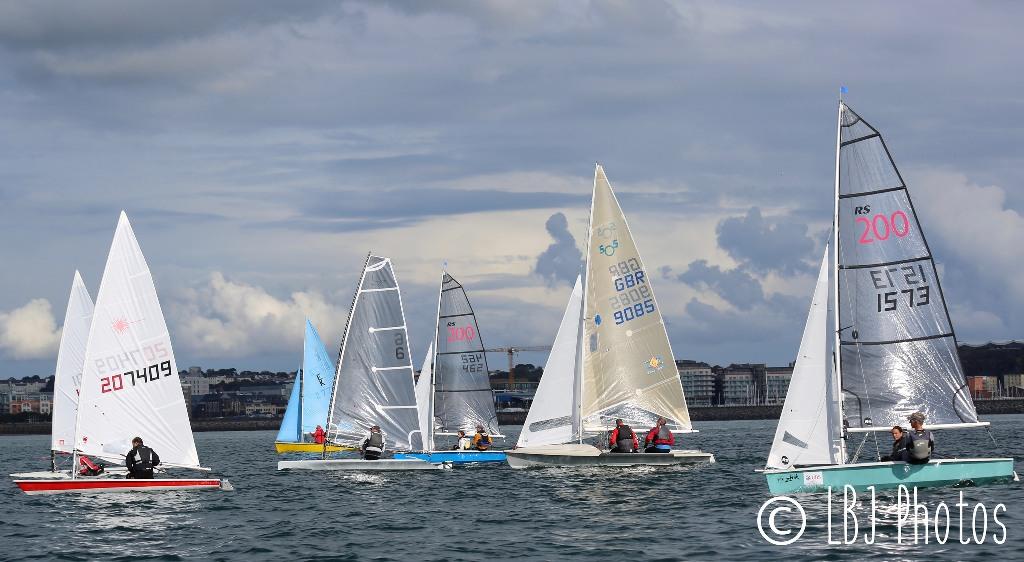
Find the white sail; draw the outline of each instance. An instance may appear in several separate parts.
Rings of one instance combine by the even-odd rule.
[[[132,437],[139,436],[161,456],[162,465],[198,468],[199,463],[169,335],[150,271],[126,216],[122,211],[117,227],[98,293],[87,344],[76,429],[76,449],[81,453],[107,459],[122,461],[131,448]]]
[[[830,414],[836,405],[829,403],[828,396],[829,373],[831,368],[832,340],[828,326],[830,294],[829,288],[830,254],[827,246],[820,268],[790,384],[767,463],[766,468],[782,469],[808,465],[837,464],[840,460],[832,446],[832,434],[838,431]]]
[[[644,266],[621,209],[602,168],[598,164],[595,175],[587,260],[583,341],[582,346],[582,416],[584,429],[590,431],[612,426],[614,418],[623,418],[635,427],[653,425],[659,416],[666,417],[677,429],[690,430],[691,424],[680,380],[660,309],[657,304],[648,271]]]
[[[78,408],[80,387],[87,343],[94,307],[93,302],[77,269],[74,276],[61,335],[55,373],[52,419],[51,450],[68,453],[73,452],[75,426]]]
[[[328,438],[333,442],[350,445],[359,445],[371,426],[379,425],[390,447],[405,450],[421,450],[423,446],[414,384],[414,375],[400,290],[389,258],[370,255],[366,261],[345,332],[330,411]]]
[[[434,445],[433,438],[433,397],[432,368],[434,344],[432,340],[428,347],[416,385],[415,390],[420,431],[423,438],[424,450],[428,451],[433,450]]]
[[[518,440],[517,447],[522,447],[568,443],[574,439],[573,418],[573,389],[576,372],[576,360],[583,292],[581,280],[578,276],[571,294],[534,398]]]

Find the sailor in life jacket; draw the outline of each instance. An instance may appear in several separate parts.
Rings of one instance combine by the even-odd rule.
[[[912,428],[906,435],[906,454],[905,452],[906,462],[912,464],[927,464],[934,449],[934,439],[932,433],[924,428],[925,415],[920,411],[912,413],[908,418]]]
[[[88,457],[83,455],[84,456],[79,457],[79,463],[81,467],[78,473],[83,476],[97,476],[105,472],[104,467],[97,464]]]
[[[475,448],[480,451],[486,451],[492,446],[492,439],[484,428],[482,424],[476,424],[476,432],[472,440],[472,443]]]
[[[627,453],[633,453],[639,451],[639,444],[637,436],[630,426],[624,423],[622,419],[616,419],[616,427],[612,431],[609,438],[609,446],[612,452]]]
[[[126,466],[129,473],[128,477],[135,479],[152,479],[154,476],[154,468],[160,464],[160,459],[157,453],[152,449],[144,445],[141,437],[134,437],[132,441],[133,448],[126,456]]]
[[[664,417],[659,417],[655,426],[650,429],[645,438],[645,453],[669,453],[674,443],[674,437],[671,431],[666,427],[667,421]]]
[[[471,439],[467,436],[465,430],[459,430],[457,434],[457,441],[452,450],[469,450],[472,448],[472,444]]]
[[[907,456],[907,434],[902,427],[896,425],[889,431],[893,438],[892,450],[890,455],[880,457],[882,461],[905,461]]]
[[[380,459],[385,449],[385,440],[378,425],[375,425],[370,428],[370,432],[368,436],[364,441],[361,448],[361,455],[364,460],[375,460]]]
[[[317,425],[313,433],[312,431],[313,442],[317,444],[323,444],[325,441],[325,432],[323,428],[319,425]]]

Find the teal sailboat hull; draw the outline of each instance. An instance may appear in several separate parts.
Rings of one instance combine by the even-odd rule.
[[[467,464],[490,463],[505,463],[506,459],[506,455],[504,451],[462,451],[452,450],[450,451],[409,452],[395,453],[394,458],[398,459],[413,458],[424,460],[433,464],[446,463],[450,463],[456,465]]]
[[[934,459],[925,464],[916,465],[903,462],[882,462],[810,467],[798,469],[764,470],[770,492],[775,495],[797,493],[811,493],[831,490],[840,491],[848,484],[859,492],[872,486],[877,490],[896,488],[901,485],[920,488],[959,485],[978,485],[1004,481],[1017,481],[1012,458],[984,458],[979,459]]]

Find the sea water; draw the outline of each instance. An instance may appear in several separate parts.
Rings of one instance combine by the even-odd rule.
[[[459,467],[444,471],[359,473],[347,472],[277,472],[273,431],[196,433],[200,459],[234,484],[235,492],[195,491],[124,494],[26,496],[10,481],[0,488],[0,560],[130,560],[483,560],[526,559],[650,560],[907,559],[1011,560],[1024,558],[1024,494],[1020,482],[974,488],[921,490],[917,501],[929,509],[929,521],[940,502],[953,509],[948,542],[907,544],[906,525],[902,545],[896,542],[896,493],[880,492],[874,544],[864,544],[869,512],[862,500],[856,543],[842,544],[854,530],[847,524],[844,537],[842,491],[833,496],[830,519],[825,495],[797,496],[807,518],[801,538],[786,546],[771,545],[759,531],[758,511],[770,497],[763,476],[753,471],[763,467],[775,428],[774,420],[696,423],[699,434],[678,435],[681,447],[713,451],[719,462],[710,466],[662,468],[559,468],[514,470],[506,466]],[[1024,416],[992,416],[994,444],[985,431],[938,432],[938,456],[1024,456]],[[49,464],[47,436],[0,436],[0,468],[5,473],[45,469]],[[970,506],[984,504],[989,526],[983,543],[959,544],[955,506],[961,492]],[[777,513],[775,527],[793,537],[799,525],[794,511]],[[1006,507],[997,517],[1006,530],[1002,545],[995,542],[992,513],[999,503]],[[891,448],[884,432],[877,438],[882,455]],[[510,447],[520,428],[503,428]],[[864,453],[875,456],[874,440],[867,441]],[[762,527],[768,528],[769,505],[762,513]]]

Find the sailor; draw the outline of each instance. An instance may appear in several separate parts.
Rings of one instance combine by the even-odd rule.
[[[452,450],[469,450],[472,448],[472,444],[471,439],[467,436],[465,430],[459,430],[457,434],[457,441]]]
[[[669,453],[674,442],[674,437],[671,431],[666,427],[667,421],[664,417],[659,417],[655,426],[650,429],[645,438],[644,444],[646,453]]]
[[[639,451],[639,443],[635,433],[630,426],[624,423],[622,419],[616,419],[616,427],[612,431],[610,435],[609,444],[612,452],[627,453],[633,453]]]
[[[893,440],[892,451],[890,455],[884,456],[879,460],[883,461],[906,461],[906,435],[902,428],[897,425],[890,430]]]
[[[906,461],[911,464],[927,464],[934,449],[934,439],[932,433],[928,430],[924,429],[925,414],[919,411],[912,414],[908,417],[912,429],[906,434]]]
[[[475,448],[480,451],[486,451],[492,446],[492,439],[482,425],[483,424],[476,424],[476,432],[472,440],[472,443]]]
[[[364,441],[361,448],[361,455],[364,460],[379,460],[385,449],[385,440],[378,425],[375,425],[370,428],[370,432],[368,436]]]
[[[312,434],[314,443],[319,444],[323,444],[325,441],[325,432],[321,426],[317,425],[313,433]]]
[[[134,437],[132,441],[133,448],[126,456],[126,466],[129,473],[128,477],[136,479],[152,479],[154,476],[154,468],[160,464],[160,459],[157,453],[152,449],[144,445],[141,437]]]

